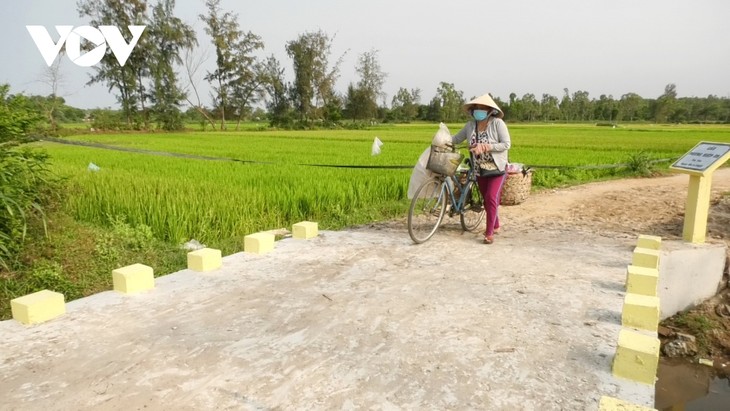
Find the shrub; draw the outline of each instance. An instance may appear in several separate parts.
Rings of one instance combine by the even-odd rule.
[[[636,153],[631,154],[627,163],[627,167],[629,171],[635,174],[642,176],[648,176],[652,175],[653,171],[653,163],[651,157],[646,151],[641,151]]]
[[[42,201],[50,181],[50,174],[46,168],[47,155],[41,151],[18,147],[28,141],[27,134],[40,119],[39,113],[35,112],[26,98],[21,95],[9,95],[9,86],[0,84],[0,268],[8,269],[9,265],[24,241],[27,230],[28,217],[39,216],[43,219]]]

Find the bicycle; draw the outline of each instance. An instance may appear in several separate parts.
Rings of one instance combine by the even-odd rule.
[[[416,191],[410,206],[408,216],[408,231],[411,238],[415,243],[420,244],[430,239],[436,232],[440,226],[446,213],[451,217],[458,213],[462,229],[469,232],[476,232],[485,216],[482,198],[476,179],[476,175],[470,159],[466,159],[467,169],[455,175],[463,157],[454,146],[447,147],[448,151],[436,146],[432,146],[427,168],[436,173],[435,177],[424,182]]]

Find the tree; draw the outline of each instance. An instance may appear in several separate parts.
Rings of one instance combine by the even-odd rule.
[[[347,90],[345,106],[345,115],[352,120],[362,120],[374,118],[377,113],[377,105],[370,94],[365,88],[357,87],[350,83]]]
[[[334,95],[328,99],[322,110],[322,116],[326,126],[333,126],[337,124],[342,118],[343,114],[343,102],[339,95]]]
[[[265,94],[265,90],[263,85],[264,79],[264,67],[253,54],[257,49],[263,49],[263,43],[259,37],[250,32],[243,35],[240,41],[236,44],[235,53],[237,63],[233,78],[229,85],[231,89],[231,102],[237,112],[237,121],[236,130],[238,130],[242,119],[246,114],[250,114],[252,110],[252,105],[258,102]]]
[[[50,88],[50,93],[47,97],[40,100],[39,105],[50,125],[51,132],[57,132],[57,120],[59,116],[58,112],[64,104],[64,99],[59,96],[59,89],[64,80],[63,76],[60,70],[60,66],[62,59],[59,57],[64,53],[60,53],[58,58],[48,67],[43,72],[39,81]]]
[[[371,50],[360,55],[356,69],[360,79],[357,85],[358,91],[361,97],[368,100],[359,105],[360,109],[365,110],[361,113],[357,113],[359,118],[376,118],[378,111],[377,99],[384,96],[382,89],[384,83],[387,76],[381,69],[377,57],[377,50]]]
[[[563,88],[564,94],[559,105],[560,110],[562,117],[564,121],[569,122],[575,120],[574,112],[573,103],[570,96],[569,89],[567,88]]]
[[[120,65],[109,49],[102,60],[94,67],[95,73],[87,84],[105,83],[110,91],[118,90],[117,100],[121,103],[128,127],[146,121],[144,117],[140,118],[139,113],[145,114],[145,94],[144,79],[148,71],[148,55],[149,48],[144,32],[124,66]],[[80,17],[91,17],[90,25],[97,27],[103,25],[110,25],[119,27],[123,34],[129,25],[144,25],[146,16],[147,4],[146,0],[79,0],[78,9]]]
[[[329,58],[331,51],[331,45],[334,38],[320,30],[316,32],[307,32],[301,35],[295,40],[286,43],[286,49],[288,56],[292,59],[295,79],[291,88],[291,98],[299,115],[299,120],[304,123],[308,123],[314,119],[323,117],[317,111],[335,97],[334,84],[339,75],[339,67],[344,57],[344,53],[330,69],[329,64]]]
[[[430,121],[442,121],[442,100],[438,95],[433,97],[426,109],[424,119]]]
[[[401,87],[396,93],[391,102],[393,120],[401,122],[409,122],[415,120],[418,116],[418,108],[420,101],[420,89],[411,89],[410,91]]]
[[[655,122],[658,123],[666,122],[669,118],[676,103],[677,99],[676,84],[671,83],[667,85],[666,84],[664,93],[658,98],[654,106],[653,117]]]
[[[159,127],[165,130],[178,130],[184,127],[180,110],[182,102],[185,98],[185,93],[178,85],[177,77],[173,64],[182,64],[181,52],[186,49],[191,50],[197,43],[194,30],[173,14],[176,0],[160,0],[153,9],[152,18],[148,26],[151,49],[150,58],[157,63],[151,66],[152,81],[151,94],[154,105],[152,109],[155,114]]]
[[[637,120],[641,113],[642,109],[646,104],[642,97],[635,93],[627,93],[622,96],[618,103],[618,108],[617,121],[628,119],[629,121],[633,121]]]
[[[505,117],[512,120],[518,121],[522,120],[524,116],[523,114],[523,110],[521,102],[517,97],[516,93],[512,92],[509,96],[509,102],[505,109]]]
[[[214,90],[221,119],[221,130],[226,129],[226,111],[234,105],[239,114],[239,121],[248,108],[253,96],[261,90],[261,69],[256,58],[251,54],[256,50],[264,48],[260,37],[250,32],[245,33],[241,30],[237,21],[237,15],[227,12],[223,13],[220,8],[220,0],[206,0],[208,14],[199,16],[206,24],[205,32],[211,36],[216,52],[216,69],[206,75],[205,79],[212,84]]]
[[[546,122],[558,120],[560,117],[560,111],[559,102],[558,98],[549,94],[543,94],[540,104],[540,116],[541,120]]]
[[[457,91],[452,83],[441,82],[437,90],[437,95],[441,102],[441,121],[448,122],[453,122],[464,118],[464,114],[462,109],[465,102],[464,100],[462,91]]]
[[[198,74],[202,66],[208,58],[208,52],[198,53],[194,53],[190,50],[185,50],[183,65],[186,75],[187,84],[183,90],[186,100],[191,106],[205,121],[201,122],[204,127],[206,122],[215,130],[216,126],[211,114],[202,102],[198,89],[198,83],[199,79]],[[187,89],[192,89],[196,101],[192,101]]]
[[[721,114],[723,110],[722,103],[721,99],[714,95],[708,95],[706,99],[701,103],[696,113],[699,120],[703,122],[714,121],[719,121],[722,116]]]
[[[265,91],[270,99],[267,104],[270,123],[273,126],[290,126],[292,120],[291,116],[290,85],[284,80],[284,70],[277,59],[272,55],[265,60],[262,70],[262,83]]]
[[[540,104],[537,100],[534,94],[530,93],[526,93],[521,99],[523,114],[522,120],[529,121],[534,121],[538,118],[540,111]]]
[[[594,119],[612,122],[615,120],[618,112],[618,106],[616,102],[611,95],[607,96],[605,94],[601,94],[598,101],[594,102]]]
[[[589,97],[589,93],[586,91],[582,91],[580,90],[573,93],[572,98],[572,107],[576,116],[575,120],[581,121],[585,121],[590,120],[590,116],[592,115],[592,103]]]

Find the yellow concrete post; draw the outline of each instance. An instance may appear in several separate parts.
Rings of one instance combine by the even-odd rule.
[[[274,234],[269,233],[265,232],[260,232],[258,233],[250,234],[244,237],[244,251],[257,254],[263,254],[272,251],[274,248],[275,238]]]
[[[632,265],[645,268],[658,269],[659,265],[660,251],[655,249],[650,249],[638,247],[635,247],[632,257]]]
[[[708,213],[709,213],[710,199],[712,179],[712,172],[705,175],[690,175],[690,180],[688,190],[688,194],[685,211],[685,217],[683,231],[683,239],[688,242],[695,243],[704,243],[706,238]]]
[[[292,232],[293,238],[298,239],[307,239],[317,237],[318,233],[318,223],[308,221],[305,221],[294,224],[292,228]]]
[[[189,269],[200,272],[206,272],[218,269],[222,266],[222,254],[221,250],[208,248],[198,250],[187,253],[187,261]]]
[[[112,271],[113,283],[114,290],[125,294],[130,294],[153,289],[155,284],[153,268],[145,265],[137,263],[132,265],[119,268]]]
[[[658,297],[627,293],[625,297],[622,313],[622,325],[624,326],[656,332],[658,328],[658,324],[660,319],[660,302]]]
[[[599,407],[599,411],[658,411],[654,408],[646,407],[623,401],[612,397],[604,396],[600,400]]]
[[[661,246],[661,237],[657,236],[645,235],[639,235],[637,242],[636,247],[650,249],[659,250]]]
[[[660,346],[660,342],[658,338],[646,335],[633,331],[622,329],[619,334],[618,346],[616,352],[613,364],[613,375],[619,377],[646,384],[654,385],[658,366]]]
[[[626,291],[628,293],[658,297],[658,280],[659,274],[657,269],[629,265],[627,268]]]
[[[41,323],[62,315],[66,312],[64,295],[60,293],[48,290],[43,290],[10,300],[12,316],[17,321],[27,325]]]

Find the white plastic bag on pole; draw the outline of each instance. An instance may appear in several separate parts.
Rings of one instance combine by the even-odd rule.
[[[381,151],[380,147],[384,146],[383,145],[382,141],[376,136],[373,143],[371,153],[372,156],[380,155]]]

